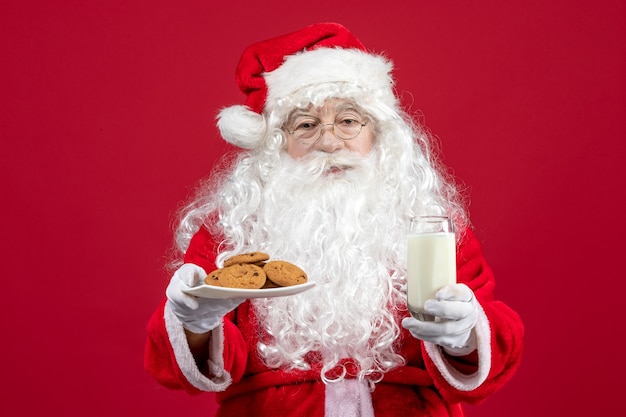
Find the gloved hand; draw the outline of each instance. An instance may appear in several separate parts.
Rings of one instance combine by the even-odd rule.
[[[477,348],[476,336],[473,330],[477,322],[479,313],[479,305],[471,289],[466,284],[451,284],[443,287],[437,292],[434,299],[427,300],[424,305],[425,312],[436,316],[436,321],[421,321],[411,317],[403,318],[402,325],[416,338],[442,346],[447,353],[458,356],[465,355]]]
[[[185,328],[194,333],[200,334],[205,333],[217,327],[220,323],[224,315],[236,308],[245,299],[209,299],[196,297],[185,293],[181,290],[186,286],[192,287],[201,283],[207,275],[204,269],[194,264],[184,264],[174,273],[166,290],[167,302],[173,312],[182,323]]]

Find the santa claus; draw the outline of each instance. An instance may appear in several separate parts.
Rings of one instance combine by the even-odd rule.
[[[293,33],[254,44],[245,51],[237,69],[237,80],[248,101],[221,110],[218,123],[223,138],[243,150],[202,184],[182,213],[175,237],[181,256],[166,291],[167,296],[149,321],[145,360],[146,369],[163,385],[192,393],[217,392],[218,416],[456,416],[463,415],[461,403],[477,403],[506,383],[515,372],[521,358],[523,326],[518,315],[503,303],[494,299],[494,277],[473,234],[461,197],[434,158],[428,134],[401,109],[393,88],[391,61],[369,51],[340,24],[316,24]],[[456,232],[457,283],[444,286],[423,308],[437,320],[417,320],[408,313],[406,298],[407,242],[410,218],[426,213],[452,217]],[[184,289],[202,284],[205,277],[234,255],[258,250],[300,266],[315,285],[307,291],[283,297],[215,299],[189,295]]]

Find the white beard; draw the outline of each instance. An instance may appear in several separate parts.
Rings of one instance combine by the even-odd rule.
[[[258,349],[269,367],[308,368],[306,353],[315,352],[324,358],[324,371],[330,370],[343,358],[350,358],[360,366],[359,377],[377,381],[386,370],[402,363],[402,358],[394,353],[394,343],[400,334],[393,310],[405,306],[399,291],[404,275],[397,265],[404,265],[406,228],[405,208],[390,207],[389,194],[395,192],[380,179],[386,177],[375,169],[375,152],[366,158],[344,153],[338,155],[314,154],[302,161],[295,162],[286,156],[267,182],[259,211],[255,213],[256,221],[247,227],[251,233],[250,243],[263,241],[265,250],[274,259],[284,259],[302,267],[316,286],[299,295],[269,299],[258,299],[253,303],[265,335]],[[329,173],[328,168],[333,166],[352,167],[342,173]]]

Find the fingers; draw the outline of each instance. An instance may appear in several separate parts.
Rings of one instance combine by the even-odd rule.
[[[403,318],[402,325],[416,338],[450,348],[457,348],[467,346],[472,336],[472,330],[475,326],[478,319],[479,306],[470,288],[463,284],[452,284],[444,287],[436,293],[435,299],[427,300],[424,306],[425,312],[436,316],[436,321],[422,321],[411,317]]]
[[[408,317],[402,320],[402,325],[410,332],[412,336],[423,341],[433,343],[454,350],[454,354],[462,353],[463,354],[471,352],[475,347],[475,336],[471,326],[464,331],[458,322],[449,321],[435,322],[423,322],[411,317]]]
[[[473,315],[477,307],[474,302],[449,301],[431,300],[427,300],[424,305],[425,312],[433,315],[442,319],[451,320],[460,320]]]
[[[202,282],[207,275],[203,268],[193,264],[185,264],[176,271],[174,275],[176,276],[185,284],[192,287]]]
[[[223,316],[234,309],[246,299],[216,299],[200,298],[187,294],[182,290],[186,287],[198,285],[206,276],[204,270],[199,266],[191,264],[185,264],[174,273],[166,290],[167,302],[173,312],[185,328],[195,333],[204,333],[217,327],[223,318]]]
[[[473,316],[476,312],[477,307],[473,293],[465,284],[453,284],[445,286],[436,293],[435,299],[427,300],[424,305],[425,311],[442,319],[453,320],[461,320],[467,317]]]
[[[458,283],[456,284],[450,284],[446,285],[439,290],[438,290],[434,297],[438,300],[460,301],[469,302],[473,297],[473,293],[471,289],[465,284]]]
[[[403,319],[402,323],[403,327],[410,331],[414,337],[424,340],[432,341],[436,343],[443,338],[446,338],[461,335],[467,332],[473,327],[473,323],[468,320],[463,320],[459,321],[453,320],[425,321],[421,321],[411,317],[408,317]]]
[[[186,310],[197,310],[199,306],[198,298],[184,293],[181,289],[182,286],[187,286],[192,287],[203,281],[206,276],[204,269],[194,264],[184,264],[174,273],[166,290],[166,296],[175,309],[181,313]]]
[[[198,300],[193,296],[186,294],[181,291],[180,282],[176,277],[173,277],[168,286],[166,290],[166,296],[171,303],[179,310],[187,309],[192,310],[196,310],[199,305]]]

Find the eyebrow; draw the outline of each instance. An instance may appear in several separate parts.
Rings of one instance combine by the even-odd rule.
[[[288,121],[291,120],[292,120],[298,117],[312,117],[317,118],[317,117],[304,110],[296,110],[290,114],[287,119]]]
[[[363,117],[364,117],[363,113],[353,104],[348,102],[349,103],[343,103],[337,106],[333,109],[335,113],[340,113],[346,111],[352,111]],[[298,117],[311,117],[319,119],[319,117],[310,113],[309,111],[301,109],[297,109],[292,113],[290,114],[287,120],[291,121]]]

